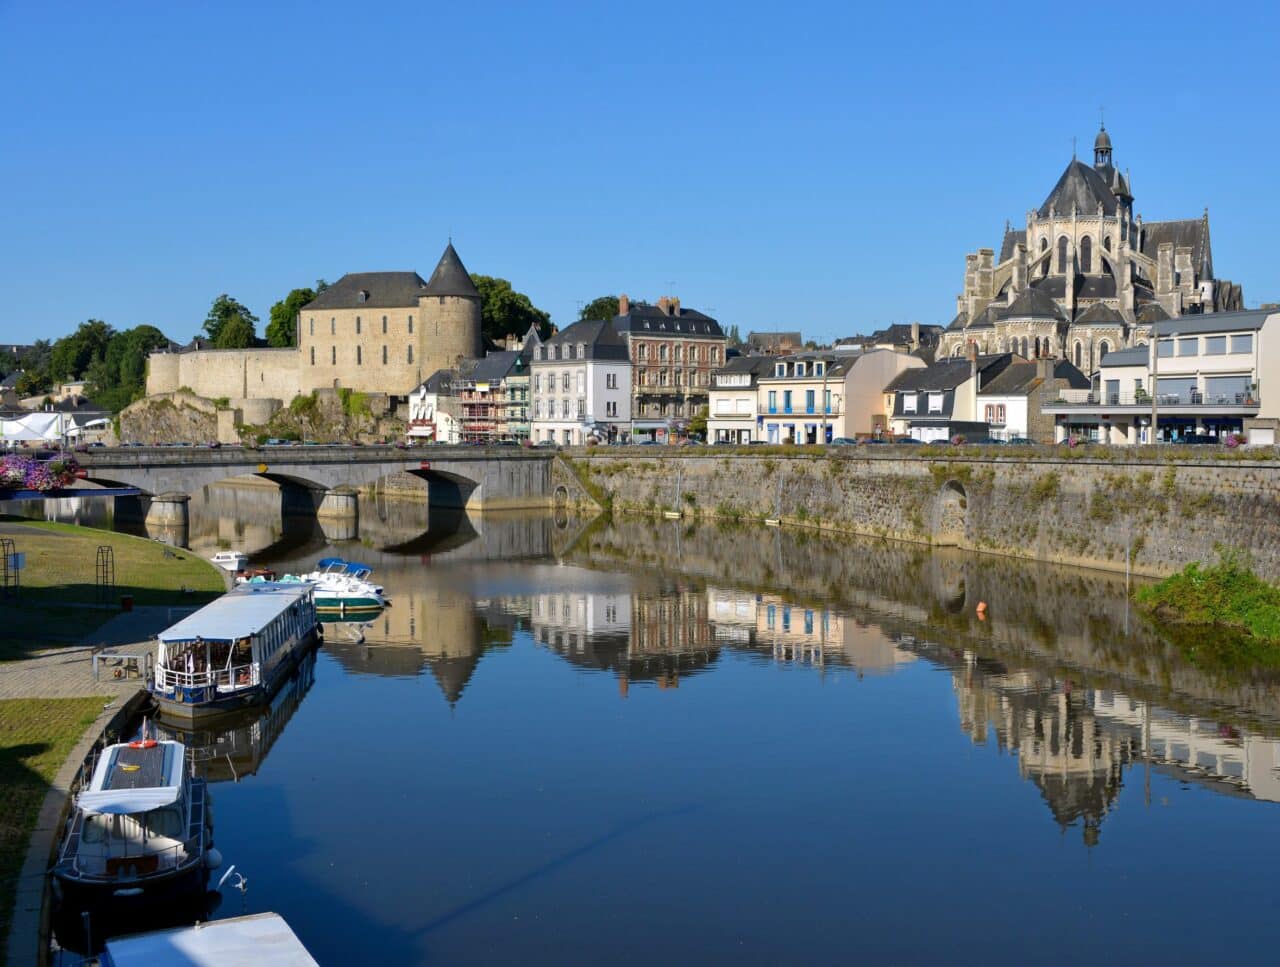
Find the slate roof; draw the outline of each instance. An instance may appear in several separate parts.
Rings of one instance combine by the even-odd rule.
[[[627,314],[615,316],[611,323],[618,332],[654,335],[663,332],[717,338],[723,337],[723,332],[717,320],[696,310],[681,308],[678,315],[669,315],[658,306],[633,303]]]
[[[478,361],[470,376],[474,381],[495,383],[501,381],[514,369],[521,354],[520,351],[509,350],[490,353]]]
[[[1076,324],[1099,326],[1107,325],[1120,327],[1124,326],[1124,319],[1118,311],[1101,302],[1097,302],[1090,306],[1078,315],[1075,320]]]
[[[970,361],[966,358],[953,358],[924,367],[906,370],[893,379],[886,388],[886,392],[936,391],[953,390],[970,378]],[[1013,358],[1010,353],[980,356],[977,361],[979,372],[995,367],[1008,365]]]
[[[968,323],[968,315],[967,311],[961,310],[946,328],[947,331],[960,331],[967,327]]]
[[[1114,277],[1109,274],[1097,275],[1077,276],[1075,288],[1076,297],[1085,299],[1098,298],[1096,299],[1115,298],[1117,294],[1117,286]]]
[[[453,296],[479,299],[480,295],[466,269],[451,242],[449,242],[425,287],[422,294],[436,296]]]
[[[758,355],[732,357],[726,361],[725,365],[714,372],[717,374],[750,373],[757,376],[766,371],[771,370],[773,365],[777,361],[777,357]]]
[[[1013,256],[1017,244],[1026,245],[1026,230],[1013,230],[1007,229],[1004,234],[997,264],[1003,263]]]
[[[1157,323],[1153,327],[1158,336],[1201,334],[1240,331],[1255,331],[1261,329],[1267,318],[1274,315],[1280,316],[1280,311],[1263,309],[1227,313],[1191,314]]]
[[[576,359],[629,361],[629,354],[625,342],[611,323],[598,320],[579,320],[546,341],[534,359],[543,360],[543,352],[547,352],[546,361],[564,362],[567,356],[557,360],[554,355],[556,347],[584,345],[583,353]]]
[[[1048,217],[1052,208],[1061,214],[1070,214],[1074,207],[1080,214],[1094,214],[1101,202],[1105,215],[1116,215],[1119,200],[1111,189],[1105,177],[1096,169],[1074,158],[1068,165],[1057,183],[1037,212],[1040,217]]]
[[[18,381],[22,374],[22,370],[15,370],[7,375],[2,379],[0,379],[0,389],[10,389],[15,388]]]
[[[1136,319],[1139,324],[1150,324],[1171,318],[1166,311],[1158,302],[1150,302],[1139,307],[1136,313]]]
[[[1141,251],[1150,258],[1157,259],[1160,244],[1171,243],[1177,248],[1186,246],[1192,248],[1192,265],[1206,278],[1212,278],[1212,261],[1209,246],[1207,218],[1202,218],[1147,223],[1143,225],[1141,240]]]
[[[330,309],[365,308],[398,308],[416,306],[425,283],[416,272],[397,272],[384,272],[348,273],[327,288],[309,303],[302,307],[302,311]]]
[[[909,345],[913,331],[910,323],[898,323],[889,326],[875,333],[863,340],[852,340],[856,342],[879,344]],[[943,331],[943,327],[932,324],[919,324],[918,328],[920,341],[923,344],[936,340]]]
[[[1062,313],[1055,301],[1041,289],[1035,288],[1027,288],[1002,314],[1002,318],[1061,318]]]
[[[450,369],[442,369],[432,373],[418,388],[430,394],[449,395],[453,392],[453,384],[458,376],[457,371]]]
[[[1037,362],[1014,362],[982,388],[979,395],[1025,395],[1035,388],[1040,382]],[[1067,360],[1057,360],[1053,370],[1053,376],[1058,379],[1066,379],[1070,388],[1081,389],[1090,389],[1091,380]]]
[[[1101,368],[1120,366],[1147,365],[1149,361],[1149,349],[1146,345],[1136,347],[1114,350],[1106,354],[1099,363]]]

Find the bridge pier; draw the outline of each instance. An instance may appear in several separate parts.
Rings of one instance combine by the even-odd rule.
[[[189,508],[190,496],[184,493],[170,492],[153,496],[145,518],[145,525],[148,536],[168,544],[186,548],[189,543]]]
[[[333,542],[355,540],[359,538],[359,515],[358,492],[354,487],[340,486],[326,492],[316,513],[317,519],[327,539]]]

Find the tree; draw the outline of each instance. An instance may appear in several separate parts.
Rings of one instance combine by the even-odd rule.
[[[15,385],[15,391],[20,398],[35,396],[47,392],[51,389],[51,382],[46,369],[25,369],[18,378]]]
[[[738,326],[735,324],[730,326],[725,330],[726,344],[727,348],[740,348],[743,344],[739,331]]]
[[[167,345],[170,340],[155,326],[143,325],[114,334],[103,358],[90,366],[87,375],[90,398],[112,411],[117,412],[144,395],[147,358],[150,353]]]
[[[237,315],[250,326],[251,342],[254,337],[254,329],[259,319],[244,306],[226,293],[218,296],[213,302],[203,326],[204,331],[212,342],[217,346],[223,328],[232,317]]]
[[[476,274],[472,274],[471,278],[482,297],[482,332],[485,337],[496,342],[511,333],[522,337],[532,325],[537,325],[541,338],[547,338],[550,334],[551,317],[548,313],[533,306],[528,296],[513,289],[511,283],[504,279]]]
[[[708,425],[709,407],[704,406],[699,408],[696,414],[691,417],[688,427],[688,431],[691,436],[696,436],[705,439],[707,433]]]
[[[319,292],[310,288],[295,288],[282,300],[271,306],[269,321],[266,330],[266,337],[269,345],[275,347],[288,347],[295,346],[297,333],[296,324],[301,308],[315,298]],[[324,285],[323,280],[319,280],[317,285]]]
[[[105,357],[108,344],[115,333],[111,326],[101,320],[91,319],[79,325],[75,332],[58,340],[53,344],[49,358],[48,370],[50,378],[56,381],[67,381],[83,377],[94,362]]]
[[[619,298],[614,295],[606,295],[594,299],[583,307],[579,316],[579,320],[596,320],[611,321],[619,314]]]
[[[236,349],[253,347],[256,339],[253,322],[236,312],[228,317],[221,325],[218,336],[214,343],[216,349]]]

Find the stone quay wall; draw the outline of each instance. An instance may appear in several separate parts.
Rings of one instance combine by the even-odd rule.
[[[1206,459],[1175,462],[1118,453],[1020,457],[965,455],[956,447],[941,454],[900,455],[764,453],[638,455],[637,451],[590,450],[568,455],[569,463],[596,501],[622,512],[754,520],[779,519],[782,524],[969,549],[1044,561],[1121,571],[1129,564],[1133,573],[1162,577],[1194,561],[1215,561],[1219,547],[1245,552],[1256,571],[1271,581],[1280,579],[1280,462],[1246,459]]]

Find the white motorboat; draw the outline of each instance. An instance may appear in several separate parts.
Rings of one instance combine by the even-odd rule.
[[[243,571],[248,564],[249,556],[242,552],[226,550],[217,552],[211,559],[212,563],[232,573]]]
[[[326,614],[376,611],[388,605],[383,587],[369,580],[372,570],[369,566],[339,558],[325,558],[318,562],[317,569],[309,573],[298,575],[286,575],[280,580],[284,583],[301,582],[313,585],[315,589],[315,606],[318,613]]]

